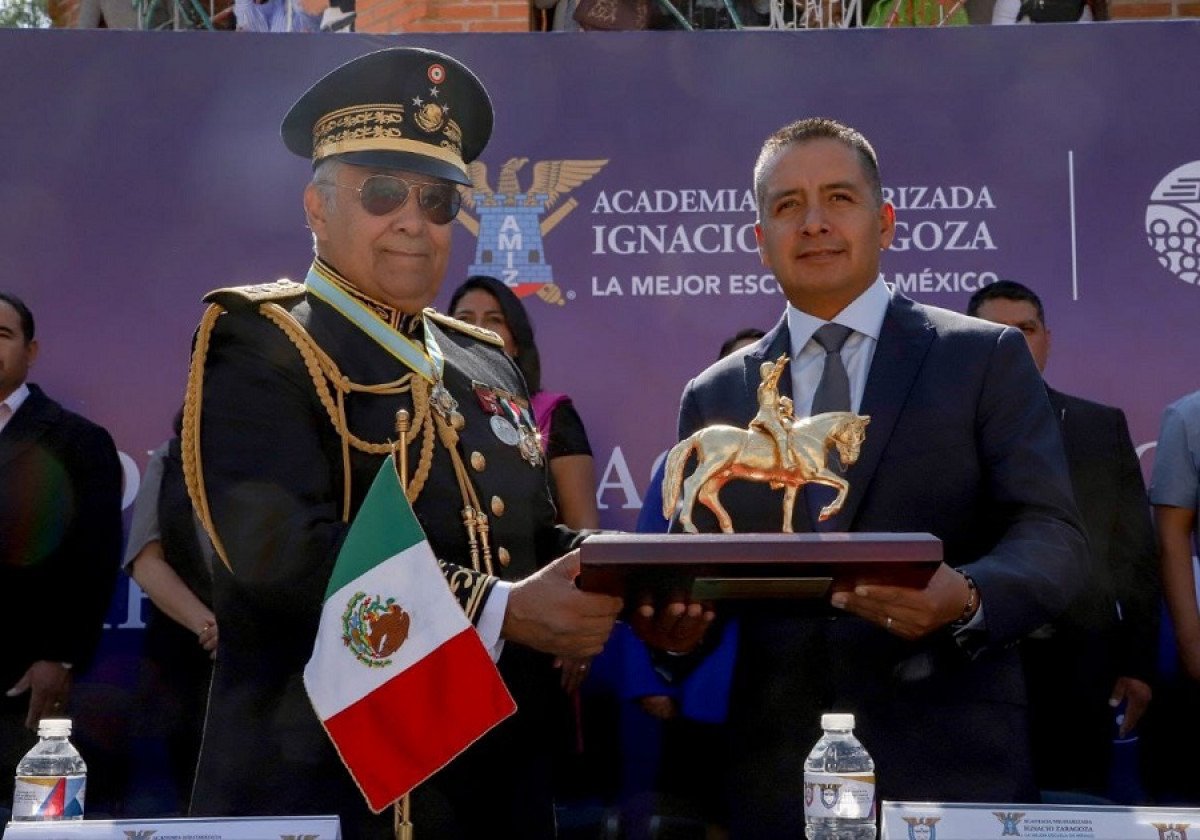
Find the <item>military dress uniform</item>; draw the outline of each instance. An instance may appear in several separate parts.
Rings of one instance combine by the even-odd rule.
[[[193,810],[206,814],[338,813],[351,836],[390,836],[391,817],[372,819],[308,702],[300,676],[311,654],[325,591],[339,547],[383,460],[398,439],[397,412],[422,420],[413,392],[422,388],[421,379],[336,310],[294,283],[266,289],[214,292],[210,334],[200,333],[204,351],[199,393],[197,465],[211,524],[228,564],[215,564],[214,595],[222,633],[210,703],[197,779]],[[432,449],[426,430],[438,417],[410,433],[407,456],[414,510],[461,606],[475,620],[496,579],[518,580],[571,548],[577,535],[555,523],[543,461],[496,435],[503,423],[521,436],[502,401],[527,409],[522,378],[494,334],[434,313],[406,317],[339,282],[384,322],[415,340],[427,329],[445,355],[442,382],[462,419],[453,453],[433,428]],[[419,837],[474,836],[469,826],[521,826],[521,837],[550,836],[548,709],[560,689],[550,657],[508,644],[497,664],[519,710],[417,792],[414,810]],[[470,544],[459,477],[464,467],[488,526]],[[333,365],[309,367],[320,353]],[[486,542],[492,574],[488,574],[481,539]]]
[[[222,630],[193,798],[193,813],[211,815],[338,814],[347,838],[392,836],[392,814],[372,815],[309,703],[301,678],[314,647],[325,590],[340,547],[383,461],[395,453],[409,498],[451,589],[469,618],[477,622],[498,580],[520,580],[573,547],[579,535],[555,524],[545,468],[521,376],[496,335],[427,310],[407,315],[369,297],[319,257],[303,284],[283,282],[215,291],[197,332],[184,411],[183,455],[189,493],[222,561],[214,565],[214,608]],[[466,164],[480,153],[491,131],[492,113],[487,93],[469,70],[447,55],[413,48],[393,48],[356,58],[322,78],[292,106],[281,127],[287,148],[315,162],[332,157],[360,167],[397,170],[469,185]],[[505,645],[497,666],[519,709],[413,792],[412,815],[417,838],[546,837],[555,834],[550,786],[550,705],[560,701],[559,677],[550,657],[510,642]],[[421,200],[410,192],[398,202]]]

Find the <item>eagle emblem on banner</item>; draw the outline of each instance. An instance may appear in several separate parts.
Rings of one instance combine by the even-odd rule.
[[[562,305],[566,302],[562,291],[554,282],[553,270],[544,252],[544,238],[579,205],[573,197],[561,202],[570,192],[599,173],[609,160],[551,160],[534,163],[528,186],[522,186],[519,174],[530,161],[525,157],[512,157],[502,165],[494,188],[489,184],[487,164],[476,160],[467,166],[473,187],[464,191],[464,209],[458,216],[459,221],[478,238],[475,258],[468,270],[469,275],[488,275],[501,280],[522,298],[535,294],[546,303]]]
[[[1001,836],[1021,836],[1019,831],[1020,823],[1025,815],[1025,812],[992,812],[1002,822],[1002,831]]]
[[[343,633],[343,642],[360,662],[371,667],[385,667],[391,664],[390,656],[399,648],[408,637],[411,621],[409,614],[396,603],[394,598],[383,599],[379,596],[358,592],[350,600],[342,617]]]

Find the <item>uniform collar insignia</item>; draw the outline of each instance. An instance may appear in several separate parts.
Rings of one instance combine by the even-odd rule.
[[[354,299],[390,327],[414,341],[421,342],[423,335],[423,315],[405,313],[380,302],[366,294],[349,282],[331,265],[318,257],[314,260],[313,269],[330,282]]]

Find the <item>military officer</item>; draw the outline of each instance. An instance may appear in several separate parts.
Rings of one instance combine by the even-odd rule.
[[[383,837],[392,834],[391,815],[371,815],[306,699],[300,676],[312,649],[324,592],[338,549],[384,457],[394,451],[408,477],[407,494],[460,604],[493,652],[519,710],[413,793],[413,820],[417,837],[553,837],[547,722],[559,681],[554,662],[599,652],[621,607],[621,600],[576,589],[578,534],[557,526],[523,382],[497,335],[428,310],[444,277],[467,164],[480,154],[493,127],[490,97],[472,72],[449,56],[421,49],[394,47],[354,59],[321,79],[292,106],[281,127],[285,145],[315,165],[303,202],[317,253],[305,282],[217,290],[197,332],[185,410],[184,451],[190,494],[223,560],[214,571],[215,608],[222,634],[193,801],[195,814],[339,814],[346,837]],[[688,612],[675,608],[669,615],[686,622]]]

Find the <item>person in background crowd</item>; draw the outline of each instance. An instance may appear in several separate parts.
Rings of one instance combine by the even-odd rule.
[[[1192,806],[1200,804],[1200,774],[1180,771],[1180,762],[1200,751],[1200,726],[1197,722],[1197,711],[1200,707],[1200,613],[1196,555],[1200,514],[1200,390],[1169,405],[1163,413],[1150,484],[1150,500],[1160,546],[1160,566],[1166,604],[1174,634],[1177,658],[1170,664],[1179,670],[1170,681],[1165,680],[1157,702],[1156,729],[1151,742],[1154,752],[1151,764],[1158,800]]]
[[[328,5],[321,6],[313,0],[235,0],[234,11],[237,31],[266,32],[316,32],[320,30],[324,10]]]
[[[541,359],[527,311],[519,298],[506,284],[491,276],[473,274],[452,293],[447,309],[452,316],[472,325],[490,330],[503,340],[505,351],[520,370],[530,397],[529,402],[548,464],[551,494],[557,509],[557,521],[575,530],[599,528],[594,461],[584,425],[569,396],[543,390],[541,380]],[[582,751],[583,723],[579,689],[591,670],[591,658],[566,657],[556,661],[569,707],[560,709],[563,716],[563,738],[559,758],[569,768],[577,764]],[[565,784],[569,771],[556,774]]]
[[[11,781],[0,785],[0,812],[11,806],[12,773],[19,760],[36,742],[36,727],[40,718],[69,716],[72,676],[88,666],[98,643],[120,560],[122,472],[114,443],[106,430],[49,399],[39,386],[25,381],[39,353],[33,313],[18,297],[0,291],[0,640],[0,687],[0,775]]]
[[[997,0],[993,6],[991,24],[1002,25],[1021,23],[1106,21],[1110,19],[1108,0]]]
[[[146,671],[140,693],[144,711],[140,720],[158,728],[165,738],[170,768],[182,812],[186,813],[199,751],[209,685],[218,642],[218,626],[212,608],[212,546],[194,514],[187,494],[179,435],[182,430],[182,410],[174,417],[174,436],[151,453],[135,500],[123,567],[152,601],[143,646]]]
[[[736,622],[725,622],[719,639],[710,640],[713,650],[682,679],[670,680],[666,671],[655,667],[652,653],[625,625],[619,625],[596,666],[614,674],[621,705],[622,730],[628,750],[622,757],[623,797],[633,801],[626,814],[626,836],[639,837],[647,828],[640,824],[642,806],[635,796],[651,790],[665,795],[665,802],[650,805],[662,820],[664,811],[678,812],[681,818],[699,819],[716,830],[727,821],[719,775],[710,768],[723,765],[727,757],[725,722],[737,635]],[[644,497],[636,528],[639,533],[667,533],[670,524],[663,514],[662,491],[665,457],[658,460]],[[751,326],[740,330],[720,344],[718,361],[757,342],[766,332]]]
[[[535,341],[533,328],[522,302],[508,286],[495,278],[483,275],[470,276],[450,297],[448,310],[453,317],[492,331],[502,338],[505,350],[515,361],[523,376],[530,395],[530,402],[550,471],[552,496],[558,509],[558,521],[576,530],[599,528],[594,460],[584,425],[569,396],[542,390],[540,354]]]
[[[575,11],[578,6],[579,0],[534,0],[536,8],[544,12],[553,9],[553,14],[550,29],[554,31],[567,31],[571,32],[580,31],[582,28],[574,18]]]
[[[1037,630],[1021,644],[1029,692],[1035,768],[1044,799],[1061,798],[1061,791],[1108,797],[1115,709],[1124,709],[1117,734],[1124,738],[1134,731],[1150,704],[1156,671],[1160,588],[1156,562],[1157,550],[1141,471],[1123,411],[1065,394],[1047,386],[1046,391],[1061,428],[1074,495],[1087,533],[1092,563],[1086,588],[1061,618]],[[982,286],[969,300],[967,314],[1021,330],[1039,370],[1044,374],[1051,347],[1051,333],[1046,325],[1042,301],[1030,288],[1010,280]]]
[[[360,56],[333,70],[300,97],[285,117],[280,131],[289,150],[314,164],[302,203],[317,252],[303,285],[281,282],[216,291],[198,330],[185,409],[183,446],[190,495],[218,552],[213,582],[220,641],[192,804],[197,815],[338,814],[347,838],[393,837],[393,813],[372,814],[306,696],[301,676],[312,652],[327,584],[343,541],[386,457],[405,463],[406,494],[452,593],[490,651],[518,709],[412,792],[413,833],[422,840],[486,837],[552,838],[555,834],[547,707],[561,697],[553,658],[590,657],[601,650],[623,605],[621,599],[577,589],[579,533],[555,524],[545,465],[520,372],[495,335],[429,309],[445,276],[467,165],[483,151],[493,124],[491,100],[477,76],[449,55],[417,48],[391,48]],[[681,603],[638,615],[648,637],[684,651],[698,641],[699,611]]]
[[[923,588],[866,583],[833,592],[830,601],[761,602],[739,614],[739,641],[730,704],[730,828],[732,837],[800,837],[803,832],[803,762],[819,735],[822,712],[854,712],[857,735],[875,759],[879,800],[1036,802],[1023,678],[1016,642],[1061,613],[1082,585],[1087,567],[1086,543],[1073,502],[1061,438],[1040,377],[1020,334],[890,293],[880,278],[880,256],[895,235],[895,210],[883,200],[876,154],[862,134],[833,120],[805,119],[784,127],[766,139],[753,171],[759,216],[755,228],[762,261],[776,276],[789,304],[779,323],[752,347],[718,362],[688,384],[681,398],[679,438],[720,422],[745,429],[757,411],[761,368],[783,356],[791,361],[779,383],[800,418],[845,409],[870,418],[859,459],[844,472],[851,488],[842,511],[823,523],[810,513],[832,496],[826,488],[806,488],[807,504],[795,504],[794,531],[927,532],[941,539],[943,561]],[[727,483],[720,497],[738,533],[779,532],[783,491],[764,483],[741,481]],[[699,505],[692,515],[700,531],[717,531],[716,517]]]

